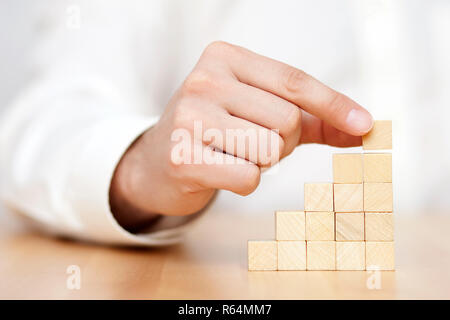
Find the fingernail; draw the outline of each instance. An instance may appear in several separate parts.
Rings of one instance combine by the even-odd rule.
[[[368,132],[372,129],[373,123],[373,119],[371,115],[367,111],[363,110],[356,109],[352,109],[349,113],[346,120],[347,124],[355,131],[361,134],[364,134]]]

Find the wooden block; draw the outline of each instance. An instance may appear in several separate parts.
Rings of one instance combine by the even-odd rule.
[[[334,211],[333,206],[333,184],[329,183],[306,183],[304,186],[304,201],[305,211]]]
[[[336,257],[335,253],[336,243],[335,241],[307,241],[307,270],[336,270]]]
[[[276,217],[276,240],[305,240],[305,212],[301,211],[277,211],[275,215]]]
[[[278,270],[306,270],[306,241],[278,241]]]
[[[366,265],[365,262],[365,244],[364,240],[359,242],[336,242],[336,270],[365,270]]]
[[[306,240],[311,240],[330,241],[335,240],[334,222],[335,222],[334,212],[306,212]]]
[[[248,267],[249,271],[277,270],[277,241],[248,241]]]
[[[364,183],[364,212],[393,212],[393,196],[392,183]]]
[[[366,270],[395,270],[395,257],[394,242],[366,242]]]
[[[336,241],[364,241],[364,213],[361,212],[357,213],[336,213]]]
[[[334,212],[363,212],[363,184],[334,184]]]
[[[394,230],[393,213],[365,213],[365,241],[394,241]]]
[[[368,153],[370,154],[364,154],[363,158],[364,168],[364,182],[371,183],[392,183],[392,154],[388,153],[382,154]]]
[[[372,130],[362,138],[362,144],[364,150],[375,150],[392,149],[392,121],[375,121]]]
[[[363,182],[363,167],[362,154],[333,154],[333,171],[334,183],[351,183],[351,184]]]

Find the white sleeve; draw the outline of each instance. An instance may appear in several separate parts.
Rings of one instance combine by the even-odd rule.
[[[5,203],[54,233],[101,243],[141,245],[163,245],[178,241],[188,223],[179,218],[172,228],[136,235],[126,231],[114,219],[109,206],[109,189],[114,170],[124,152],[139,135],[156,123],[158,118],[141,112],[135,70],[127,42],[134,30],[116,22],[123,18],[120,8],[111,2],[100,8],[83,1],[82,12],[84,16],[79,30],[70,30],[64,21],[49,19],[48,29],[37,44],[30,66],[34,75],[33,80],[18,96],[0,117],[0,196]]]

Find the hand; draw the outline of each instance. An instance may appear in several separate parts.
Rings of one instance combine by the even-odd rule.
[[[361,137],[371,129],[373,121],[371,115],[353,100],[333,90],[302,71],[277,61],[256,54],[241,47],[221,42],[214,42],[206,48],[194,69],[171,99],[159,122],[140,137],[125,154],[118,166],[111,185],[110,200],[116,219],[125,227],[137,226],[154,214],[173,215],[187,215],[202,209],[209,201],[217,189],[229,190],[241,195],[249,195],[259,185],[261,168],[267,166],[288,155],[301,143],[318,143],[344,147],[361,145]],[[244,149],[227,147],[225,141],[216,141],[204,136],[194,137],[194,121],[201,122],[203,131],[214,129],[225,137],[227,129],[248,129],[263,133],[272,138],[265,141],[258,137],[257,154],[264,148],[268,158],[252,156],[248,143]],[[172,151],[177,142],[172,140],[172,134],[179,129],[192,134],[192,144],[196,143],[206,152],[229,160],[246,159],[230,164],[212,164],[174,163]]]

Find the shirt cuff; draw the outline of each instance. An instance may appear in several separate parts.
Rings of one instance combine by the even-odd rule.
[[[109,190],[115,169],[123,155],[135,139],[157,122],[158,118],[154,117],[148,118],[136,116],[124,116],[100,121],[92,130],[90,138],[86,136],[85,145],[82,149],[84,153],[77,156],[74,160],[73,174],[69,177],[69,185],[71,189],[68,194],[70,198],[69,202],[73,204],[73,209],[78,215],[79,228],[74,234],[77,238],[90,241],[110,244],[154,246],[171,244],[179,242],[187,226],[191,224],[200,213],[187,217],[164,217],[147,233],[133,234],[121,227],[115,219],[110,209],[109,200]],[[168,227],[163,226],[170,220]]]

